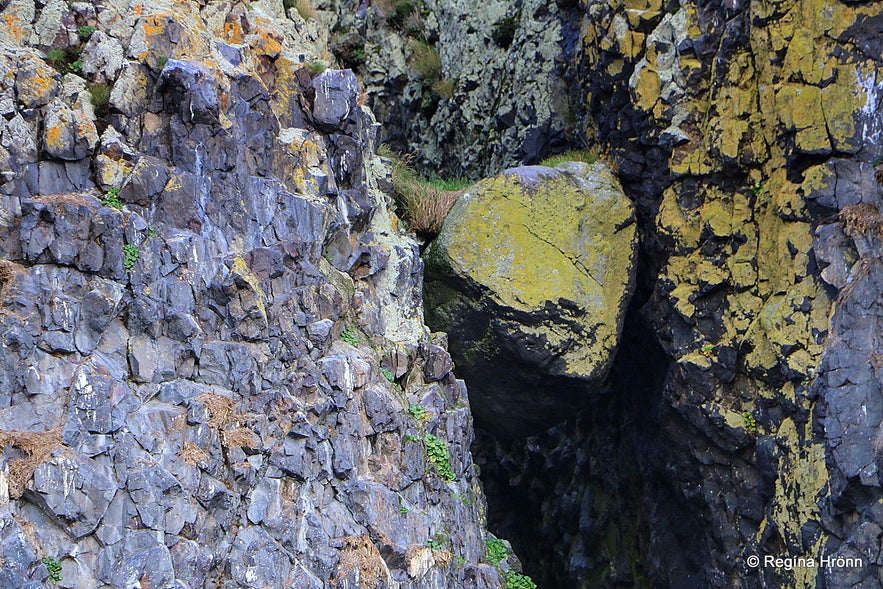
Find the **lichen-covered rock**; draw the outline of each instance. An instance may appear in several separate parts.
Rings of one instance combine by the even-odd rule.
[[[455,205],[427,253],[428,277],[426,285],[428,317],[433,327],[451,333],[452,351],[471,379],[474,410],[496,431],[517,436],[552,424],[581,403],[587,394],[601,391],[616,351],[626,309],[634,287],[637,240],[633,207],[604,163],[587,164],[572,162],[555,168],[535,167],[515,168],[471,188]]]
[[[584,108],[569,78],[576,76],[577,45],[570,41],[575,7],[563,2],[490,0],[477,5],[469,0],[418,0],[413,2],[361,4],[352,0],[336,0],[327,3],[337,20],[330,46],[340,60],[351,65],[362,78],[369,105],[383,124],[382,137],[394,150],[416,153],[415,164],[431,170],[443,170],[451,176],[476,178],[493,174],[506,167],[536,162],[551,152],[560,152],[573,143],[582,144],[586,138],[578,136],[577,123]]]

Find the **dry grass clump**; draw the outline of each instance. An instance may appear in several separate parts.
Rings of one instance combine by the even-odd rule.
[[[218,430],[222,445],[227,448],[238,447],[257,448],[259,440],[257,436],[250,428],[237,426],[240,420],[247,419],[254,416],[253,414],[235,414],[236,402],[233,398],[224,395],[213,393],[205,393],[196,397],[195,400],[205,404],[210,414],[208,425]],[[192,464],[204,461],[209,457],[204,451],[188,441],[183,448],[183,458]]]
[[[447,78],[442,78],[433,83],[432,90],[439,96],[449,100],[454,96],[457,84],[455,81]]]
[[[211,393],[205,393],[196,397],[195,400],[204,404],[207,408],[210,414],[209,425],[216,428],[224,427],[229,421],[235,407],[235,401],[231,398],[223,395]]]
[[[249,428],[243,427],[239,427],[221,432],[222,444],[228,448],[237,447],[256,448],[258,444],[257,436]]]
[[[428,180],[421,177],[409,164],[410,156],[398,156],[388,151],[384,153],[392,160],[392,180],[396,205],[399,214],[418,235],[431,238],[438,234],[447,215],[469,182],[464,180]]]
[[[312,20],[316,18],[317,14],[315,7],[312,4],[311,0],[284,0],[283,3],[286,12],[293,7],[304,20]]]
[[[840,213],[840,220],[843,221],[845,230],[848,235],[853,236],[864,234],[868,234],[876,236],[883,236],[883,215],[875,205],[868,203],[857,203],[859,204],[849,205],[843,208]]]
[[[33,432],[13,430],[0,430],[0,447],[11,446],[19,451],[20,456],[11,458],[8,464],[9,472],[9,492],[11,499],[19,498],[22,494],[27,483],[32,478],[37,467],[44,463],[51,453],[62,446],[60,427],[46,432]]]
[[[357,577],[358,586],[362,589],[376,589],[382,585],[387,576],[387,568],[378,550],[367,535],[347,536],[343,538],[343,546],[337,572],[332,581],[333,586],[338,587],[347,586],[349,576],[355,572]]]
[[[184,443],[183,449],[180,457],[187,463],[193,466],[198,466],[199,463],[206,463],[210,457],[209,453],[192,442],[189,441]]]

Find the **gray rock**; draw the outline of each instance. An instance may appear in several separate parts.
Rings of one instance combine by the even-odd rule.
[[[57,450],[48,461],[37,467],[34,473],[33,491],[30,495],[31,499],[49,513],[65,523],[66,528],[75,539],[83,537],[94,532],[105,513],[117,490],[117,485],[108,469],[93,461],[67,456]]]
[[[313,80],[312,86],[315,91],[315,97],[313,107],[313,116],[320,127],[332,130],[342,127],[346,120],[357,106],[358,86],[355,74],[350,70],[326,70]]]

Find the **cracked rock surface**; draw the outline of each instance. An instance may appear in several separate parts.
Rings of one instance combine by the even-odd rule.
[[[634,288],[637,239],[633,208],[606,164],[570,162],[552,168],[537,166],[514,168],[471,187],[452,209],[440,234],[427,251],[428,277],[425,287],[430,323],[449,333],[453,353],[461,361],[480,415],[490,428],[504,435],[522,436],[555,423],[585,401],[585,396],[603,391],[606,377],[614,357],[625,311]]]

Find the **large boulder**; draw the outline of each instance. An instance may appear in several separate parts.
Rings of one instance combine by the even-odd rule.
[[[449,332],[451,352],[470,388],[474,412],[483,426],[501,435],[522,436],[549,427],[586,402],[586,396],[603,392],[622,328],[625,311],[634,288],[637,239],[633,207],[608,167],[602,163],[588,164],[571,162],[552,168],[537,166],[514,168],[476,185],[457,202],[446,220],[441,233],[427,251],[425,295],[428,323],[435,329]]]

